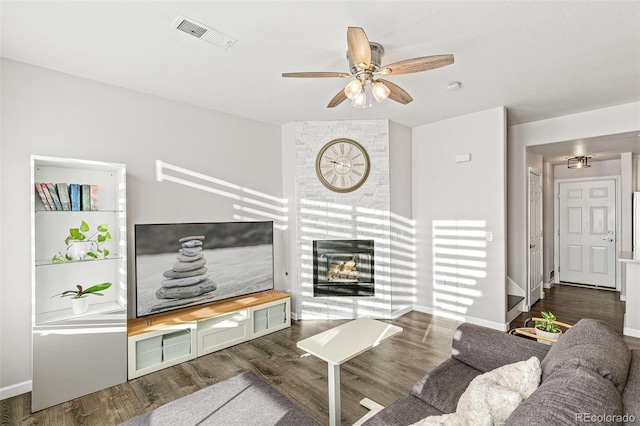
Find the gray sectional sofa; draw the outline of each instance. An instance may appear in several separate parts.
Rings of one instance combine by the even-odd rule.
[[[541,360],[542,376],[540,386],[530,397],[521,403],[508,419],[508,425],[577,425],[585,423],[598,424],[640,424],[640,350],[630,350],[619,335],[604,322],[591,319],[583,319],[565,333],[557,343],[550,347],[528,339],[465,323],[459,326],[454,336],[452,346],[452,356],[416,383],[410,393],[391,404],[366,422],[365,426],[395,426],[410,425],[425,417],[455,412],[458,400],[473,378],[485,372],[535,356]]]

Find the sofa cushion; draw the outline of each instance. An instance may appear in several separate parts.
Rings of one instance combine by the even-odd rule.
[[[459,326],[454,335],[452,345],[452,357],[482,372],[487,372],[505,365],[527,360],[533,355],[542,360],[549,349],[549,346],[524,338],[511,335],[495,330],[467,323],[463,323]]]
[[[372,418],[366,421],[362,426],[405,426],[410,425],[426,417],[443,414],[430,405],[411,395],[406,395],[385,408],[378,413]]]
[[[551,348],[542,362],[543,382],[553,375],[557,371],[567,367],[574,368],[580,366],[590,369],[613,383],[620,393],[623,390],[627,379],[631,357],[631,352],[620,336],[605,322],[592,319],[582,319],[562,336]]]
[[[419,426],[453,425],[465,426],[470,425],[483,426],[502,425],[522,401],[530,396],[538,388],[541,372],[539,358],[531,357],[529,360],[507,365],[475,377],[459,399],[456,412],[439,416],[428,417],[412,426]]]
[[[470,383],[476,377],[483,373],[453,358],[449,358],[425,376],[418,382],[414,385],[410,394],[431,405],[443,413],[451,413],[455,411],[460,397],[465,391]]]
[[[622,396],[623,411],[624,413],[634,417],[636,421],[640,421],[640,350],[632,350],[632,359],[630,365],[628,377]]]
[[[568,367],[557,371],[545,381],[542,382],[539,388],[516,408],[507,421],[507,425],[516,426],[552,425],[556,426],[573,425],[585,423],[604,424],[618,424],[621,416],[622,408],[621,396],[612,382],[590,369],[580,366],[572,368]]]

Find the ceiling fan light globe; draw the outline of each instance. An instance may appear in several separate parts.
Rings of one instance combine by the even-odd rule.
[[[374,82],[372,86],[372,92],[373,96],[376,100],[379,103],[383,101],[388,97],[390,93],[390,89],[384,84],[381,82]]]
[[[356,98],[351,101],[351,106],[363,109],[368,108],[372,106],[372,99],[370,86],[369,88],[363,87],[361,92]]]
[[[359,80],[354,80],[347,84],[347,85],[344,90],[345,95],[350,99],[353,101],[354,100],[362,93],[364,92],[362,84]]]

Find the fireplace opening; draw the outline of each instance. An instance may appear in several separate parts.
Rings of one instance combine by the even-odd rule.
[[[369,297],[375,295],[374,266],[374,242],[370,240],[315,240],[313,244],[314,290],[314,297],[321,296],[356,296]]]

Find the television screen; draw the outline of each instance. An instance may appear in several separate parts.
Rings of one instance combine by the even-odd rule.
[[[136,316],[142,317],[172,310],[221,300],[272,289],[274,285],[273,258],[273,222],[261,222],[191,223],[177,224],[136,224],[135,232],[136,296]]]

